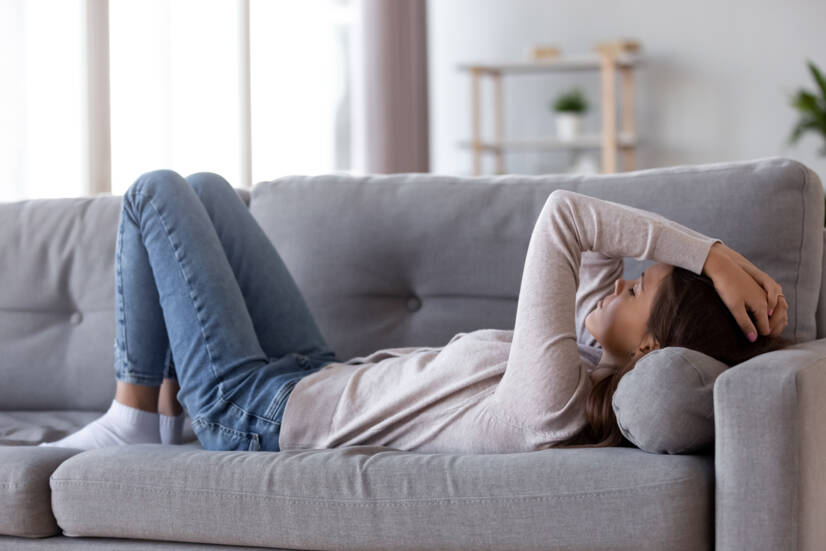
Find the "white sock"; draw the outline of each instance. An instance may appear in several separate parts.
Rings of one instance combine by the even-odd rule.
[[[39,446],[51,446],[81,449],[85,450],[102,447],[143,443],[160,443],[158,413],[149,412],[134,408],[113,400],[111,406],[104,415],[93,421],[74,433],[54,442],[43,443]]]
[[[184,421],[185,413],[183,412],[176,416],[168,416],[164,414],[159,414],[160,420],[160,426],[159,424],[161,444],[171,444],[176,445],[181,444],[182,438],[182,432]]]

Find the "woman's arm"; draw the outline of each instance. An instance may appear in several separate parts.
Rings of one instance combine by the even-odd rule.
[[[717,239],[703,236],[655,213],[565,190],[556,190],[550,194],[539,215],[530,239],[522,276],[512,343],[505,372],[494,393],[492,407],[497,416],[505,421],[542,434],[547,438],[563,438],[580,429],[584,420],[582,403],[591,389],[586,364],[579,358],[575,320],[575,299],[578,287],[582,252],[597,251],[614,258],[633,257],[640,260],[649,259],[679,266],[700,274],[710,248]]]
[[[585,320],[589,313],[596,308],[598,301],[613,290],[616,280],[621,277],[624,271],[624,258],[612,257],[598,251],[583,251],[581,258],[581,263],[579,273],[580,279],[575,302],[577,342],[592,347],[601,346],[585,327]]]

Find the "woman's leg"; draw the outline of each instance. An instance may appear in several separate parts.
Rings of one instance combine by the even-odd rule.
[[[261,348],[270,359],[296,353],[306,356],[313,368],[318,368],[336,359],[316,323],[295,281],[274,246],[231,185],[218,174],[203,172],[190,175],[185,179],[195,191],[206,209],[241,291]],[[169,365],[159,401],[162,440],[174,443],[180,439],[182,419],[173,420],[170,416],[176,414],[172,396],[168,390],[177,387],[174,365]]]
[[[319,362],[332,361],[333,356],[321,337],[296,306],[304,303],[269,288],[256,298],[265,324],[271,316],[282,321],[283,340],[270,350],[284,354],[271,357],[262,349],[245,298],[217,231],[193,187],[174,171],[160,170],[142,175],[124,194],[124,215],[138,228],[153,272],[176,374],[180,385],[179,399],[193,419],[193,428],[206,449],[277,449],[278,428],[287,392],[285,384],[318,367]],[[241,243],[251,227],[242,216],[235,225],[225,225],[221,231],[230,242]],[[253,249],[246,247],[247,252],[233,259],[249,265],[238,273],[265,279],[271,275],[249,260],[262,258],[248,253]],[[246,220],[254,222],[246,211]],[[295,346],[292,350],[277,347]]]
[[[277,434],[289,384],[333,357],[310,318],[296,317],[300,331],[285,331],[286,338],[268,350],[278,353],[293,345],[307,356],[294,351],[273,359],[261,349],[245,300],[212,221],[193,189],[175,172],[163,170],[143,174],[124,195],[122,211],[123,235],[138,236],[129,242],[144,246],[143,269],[121,270],[122,281],[146,282],[149,265],[154,285],[124,285],[116,290],[157,288],[157,300],[145,300],[134,306],[124,298],[125,307],[119,307],[116,373],[120,384],[155,386],[173,364],[181,386],[178,396],[193,418],[193,427],[207,449],[277,449]],[[265,295],[250,299],[250,304],[269,303],[259,311],[265,324],[269,321],[266,312],[283,321],[284,327],[295,328],[291,316],[278,314],[304,303],[281,296],[274,289],[261,288]],[[262,274],[252,260],[258,258],[248,250],[232,257],[241,267],[238,274]],[[244,223],[223,228],[226,243],[239,245],[246,236],[237,228],[261,229]],[[170,349],[163,353],[164,338],[160,329],[165,325]],[[142,339],[149,339],[148,347],[134,345]],[[254,222],[242,202],[247,222]],[[164,322],[157,322],[159,308]],[[226,248],[238,252],[239,246]],[[241,201],[232,189],[235,201]],[[135,276],[127,279],[125,272]]]
[[[177,394],[180,388],[176,378],[165,377],[161,386],[157,403],[159,418],[160,439],[162,444],[167,444],[176,445],[183,443],[183,427],[185,419],[185,413],[177,398]]]
[[[123,201],[121,207],[116,239],[114,264],[115,290],[115,321],[114,364],[116,383],[115,397],[109,409],[104,415],[67,437],[44,445],[87,449],[111,445],[160,442],[159,417],[157,408],[159,389],[170,360],[168,341],[158,294],[147,252],[142,242],[140,231],[128,214]],[[143,424],[143,430],[135,430],[134,424],[138,421]]]
[[[217,173],[201,172],[185,178],[197,193],[211,220],[242,293],[261,347],[268,357],[277,358],[293,352],[328,362],[335,361],[335,353],[331,350],[316,323],[294,279],[274,246],[231,185]]]

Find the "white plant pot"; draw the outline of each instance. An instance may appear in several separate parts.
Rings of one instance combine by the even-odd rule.
[[[570,112],[557,112],[555,118],[558,139],[565,141],[570,141],[575,139],[580,136],[581,128],[581,122],[583,117],[581,114]]]

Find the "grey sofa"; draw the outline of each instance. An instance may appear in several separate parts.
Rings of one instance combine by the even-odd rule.
[[[216,546],[300,549],[463,549],[826,550],[826,338],[823,189],[817,175],[797,161],[775,157],[746,161],[666,168],[597,176],[570,175],[455,177],[426,174],[287,176],[238,191],[286,261],[330,343],[341,360],[389,346],[443,346],[457,331],[513,327],[521,274],[531,230],[548,193],[560,187],[654,211],[726,242],[780,282],[791,309],[784,335],[801,341],[793,347],[759,356],[722,373],[714,385],[716,440],[713,451],[696,455],[649,454],[635,448],[562,449],[486,455],[426,454],[375,446],[272,452],[217,452],[201,450],[196,440],[181,446],[146,445],[85,451],[27,446],[64,435],[101,414],[113,394],[113,257],[120,196],[38,200],[0,204],[0,535],[0,549],[190,549]],[[626,258],[626,277],[636,277],[648,263]]]

